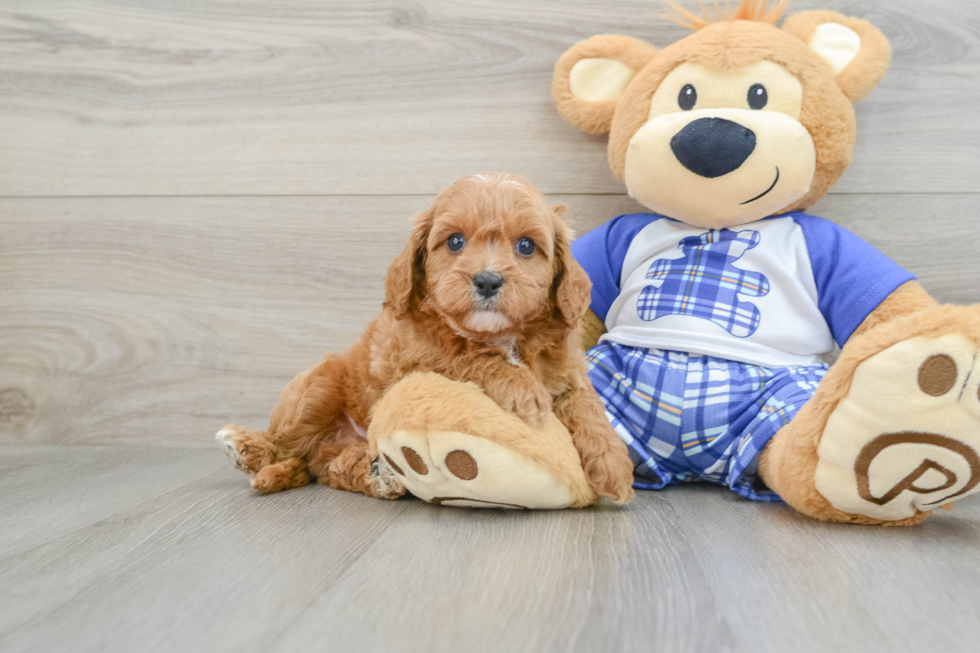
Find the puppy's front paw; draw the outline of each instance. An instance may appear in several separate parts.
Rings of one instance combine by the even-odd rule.
[[[549,392],[541,385],[536,383],[528,388],[523,388],[516,392],[511,393],[509,405],[504,404],[503,407],[518,415],[521,419],[533,426],[540,425],[553,409],[553,399]]]
[[[392,470],[390,464],[384,463],[376,457],[372,459],[371,469],[368,480],[368,484],[371,495],[377,498],[389,500],[398,499],[406,493],[406,489],[402,483]]]
[[[633,481],[633,465],[624,447],[609,447],[601,454],[583,459],[583,467],[590,486],[601,496],[607,497],[621,505],[629,502],[634,498]]]

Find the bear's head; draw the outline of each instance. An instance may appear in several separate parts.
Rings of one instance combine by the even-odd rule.
[[[766,0],[744,0],[734,13],[713,23],[674,5],[695,33],[661,50],[627,36],[599,35],[578,43],[562,56],[555,67],[553,94],[562,117],[590,134],[609,133],[608,156],[612,170],[626,184],[629,195],[654,212],[700,227],[717,229],[809,207],[826,194],[850,163],[856,129],[852,103],[866,96],[884,77],[890,62],[890,44],[880,31],[868,22],[831,12],[802,12],[789,17],[781,29],[775,26],[788,0],[768,10]]]

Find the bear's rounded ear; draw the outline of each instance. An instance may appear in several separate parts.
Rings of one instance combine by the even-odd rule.
[[[809,11],[795,14],[789,17],[784,24],[783,29],[799,38],[824,59],[831,67],[836,75],[836,83],[852,102],[862,99],[870,93],[884,77],[890,65],[891,49],[887,39],[880,30],[867,21],[828,11]]]
[[[577,44],[565,52],[556,64],[553,82],[553,96],[562,117],[587,133],[602,134],[609,131],[617,103],[632,79],[656,54],[655,48],[637,39],[619,35],[598,35]]]

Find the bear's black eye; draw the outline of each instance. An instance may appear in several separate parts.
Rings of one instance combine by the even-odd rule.
[[[681,90],[678,97],[678,103],[680,108],[685,111],[691,110],[695,105],[697,101],[697,92],[694,86],[690,84],[686,84]]]
[[[455,233],[450,236],[447,242],[447,245],[450,251],[457,252],[461,250],[465,245],[465,237],[460,233]]]
[[[535,252],[535,243],[530,238],[524,237],[517,242],[517,252],[523,256],[528,257]]]
[[[761,84],[754,84],[749,88],[747,99],[749,105],[751,109],[758,110],[764,108],[768,102],[768,95],[765,87]]]

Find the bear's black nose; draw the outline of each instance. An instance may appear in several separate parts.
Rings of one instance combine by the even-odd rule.
[[[483,298],[488,299],[495,296],[504,282],[504,278],[498,274],[486,271],[482,271],[474,277],[473,282],[477,291]]]
[[[735,122],[720,118],[703,118],[692,121],[671,138],[671,148],[679,162],[692,172],[703,177],[714,178],[727,174],[739,168],[753,151],[756,145],[756,136],[751,130]]]

